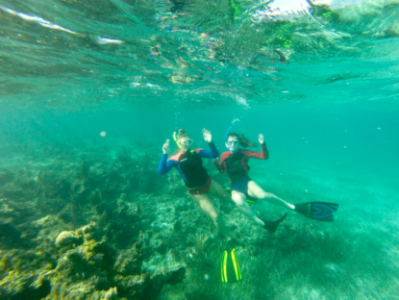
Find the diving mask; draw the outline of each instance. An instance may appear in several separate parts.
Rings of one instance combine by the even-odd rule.
[[[179,139],[178,142],[181,148],[182,147],[189,147],[193,144],[193,140],[190,138],[181,138],[183,139]]]
[[[227,141],[226,142],[226,146],[229,150],[233,151],[238,149],[239,143],[240,142],[236,139],[231,139]]]
[[[175,130],[173,136],[174,139],[176,143],[180,149],[181,151],[185,152],[189,150],[191,145],[192,145],[193,141],[192,139],[188,137],[177,139],[177,130]]]

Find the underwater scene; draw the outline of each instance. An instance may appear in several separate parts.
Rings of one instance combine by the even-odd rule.
[[[399,299],[399,0],[23,0],[0,0],[0,300],[79,299],[180,299]]]

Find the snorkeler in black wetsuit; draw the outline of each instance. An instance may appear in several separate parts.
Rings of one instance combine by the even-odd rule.
[[[178,134],[175,133],[174,137],[180,151],[168,159],[167,156],[169,152],[169,140],[167,140],[163,146],[163,155],[157,172],[162,175],[167,173],[174,167],[178,170],[187,187],[189,194],[199,206],[213,221],[216,227],[227,237],[231,238],[231,234],[227,229],[210,200],[208,194],[223,200],[230,200],[230,197],[219,184],[210,178],[202,163],[202,158],[214,158],[218,157],[219,153],[212,141],[212,134],[204,128],[203,133],[204,139],[209,145],[212,150],[197,149],[191,150],[192,140],[181,128]]]

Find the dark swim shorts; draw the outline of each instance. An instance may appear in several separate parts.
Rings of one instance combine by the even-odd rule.
[[[188,191],[191,195],[202,194],[207,194],[209,190],[210,186],[212,182],[212,179],[209,177],[205,184],[195,189],[188,189]]]
[[[233,183],[231,183],[231,190],[234,191],[240,192],[244,194],[247,198],[249,196],[248,193],[248,183],[252,180],[247,176],[246,176],[241,179]]]

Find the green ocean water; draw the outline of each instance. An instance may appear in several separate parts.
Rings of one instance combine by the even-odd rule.
[[[175,1],[104,0],[98,1],[0,1],[0,299],[397,299],[399,295],[398,263],[399,101],[399,3],[395,1],[359,1],[305,2],[199,0]],[[189,196],[175,169],[165,176],[156,174],[164,142],[180,127],[193,137],[194,147],[207,148],[200,131],[205,128],[212,132],[213,140],[221,153],[227,150],[224,145],[225,132],[235,119],[234,130],[254,141],[263,132],[270,155],[267,161],[250,160],[250,177],[266,190],[291,203],[314,201],[334,202],[340,205],[333,223],[319,222],[291,212],[275,234],[270,235],[242,215],[233,204],[212,200],[236,239],[243,280],[235,284],[221,283],[220,261],[224,240],[208,217],[204,215]],[[270,219],[279,217],[285,210],[261,201],[252,207],[256,213]],[[229,186],[226,174],[219,174],[209,160],[205,165],[212,178],[224,186]],[[57,238],[62,231],[76,232],[76,239],[64,247],[56,246]],[[91,228],[81,229],[92,222]]]

